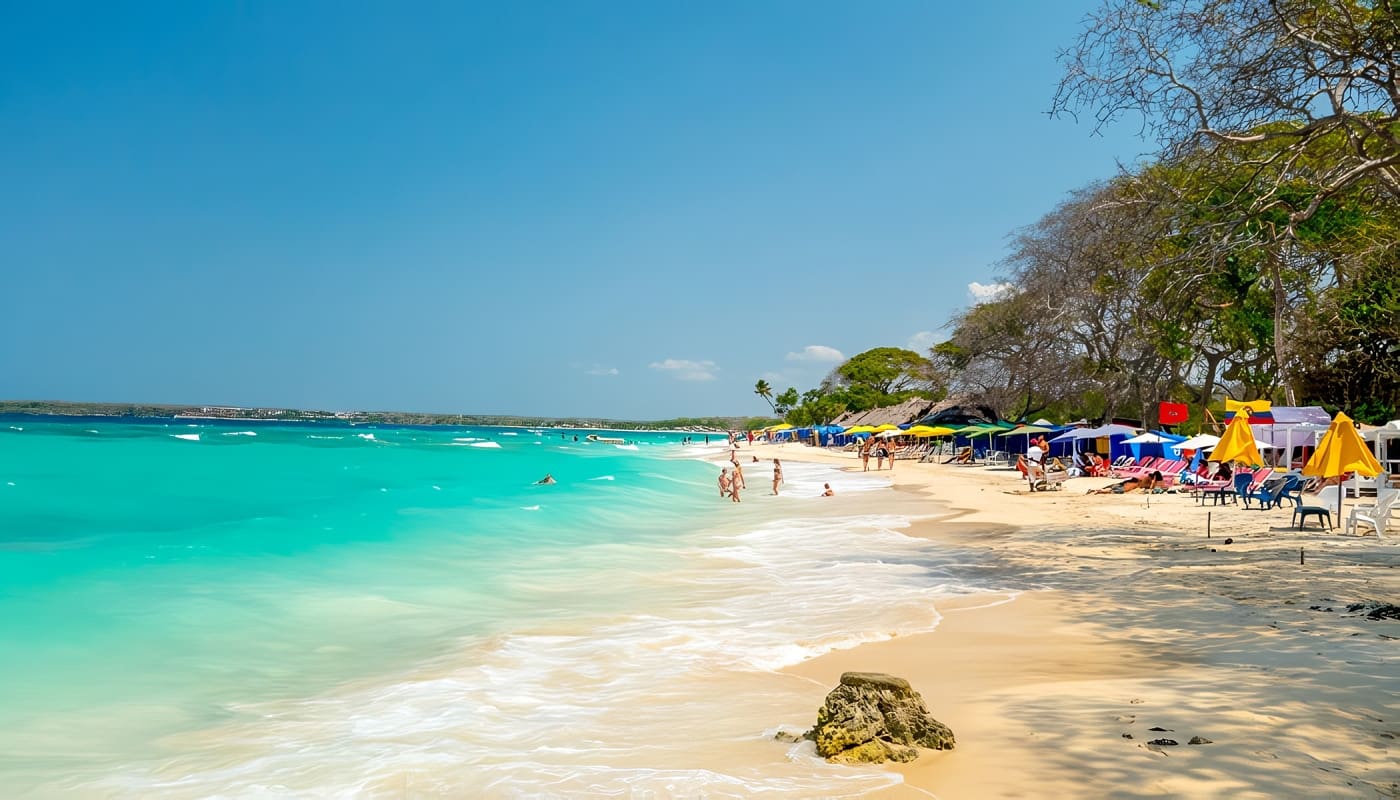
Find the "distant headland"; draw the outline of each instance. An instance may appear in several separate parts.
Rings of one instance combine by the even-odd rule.
[[[710,417],[641,421],[595,418],[460,414],[443,414],[391,411],[332,411],[279,408],[85,402],[0,400],[0,415],[23,415],[69,417],[100,417],[201,420],[225,420],[245,422],[471,426],[497,426],[690,431],[703,432],[747,429],[756,418],[742,417]]]

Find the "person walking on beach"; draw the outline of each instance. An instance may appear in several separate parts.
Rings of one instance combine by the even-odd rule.
[[[726,497],[730,491],[731,480],[728,468],[723,468],[718,478],[719,492],[719,496],[722,498]]]
[[[730,486],[730,497],[733,503],[737,503],[741,502],[740,497],[740,490],[744,487],[740,476],[736,467],[736,474],[731,477]]]
[[[883,469],[883,463],[887,454],[887,447],[883,442],[876,446],[875,454],[877,465],[877,471]]]
[[[737,458],[733,462],[733,471],[732,482],[735,488],[746,488],[746,482],[743,475],[741,466]]]
[[[868,438],[861,448],[861,458],[863,465],[863,471],[869,471],[869,461],[871,454],[872,441]]]
[[[780,460],[775,458],[773,461],[774,467],[773,472],[772,495],[779,495],[779,486],[783,481],[783,474]]]

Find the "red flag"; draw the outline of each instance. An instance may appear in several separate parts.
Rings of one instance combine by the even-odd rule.
[[[1187,421],[1189,414],[1189,409],[1187,405],[1183,403],[1165,402],[1159,402],[1159,419],[1161,424],[1166,425],[1175,425],[1183,423]]]

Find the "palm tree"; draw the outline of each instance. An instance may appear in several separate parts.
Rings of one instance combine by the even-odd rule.
[[[772,388],[766,380],[760,379],[755,383],[754,393],[765,399],[776,414],[776,409],[773,402],[773,395]]]

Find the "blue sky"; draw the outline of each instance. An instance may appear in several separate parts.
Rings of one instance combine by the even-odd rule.
[[[753,382],[810,389],[843,353],[938,340],[950,315],[970,302],[969,283],[992,284],[1009,233],[1048,212],[1068,191],[1108,175],[1150,149],[1131,127],[1096,138],[1087,125],[1045,116],[1059,75],[1054,53],[1071,42],[1092,2],[1047,3],[814,2],[290,3],[17,4],[8,9],[0,44],[0,397],[653,418],[765,412]]]

